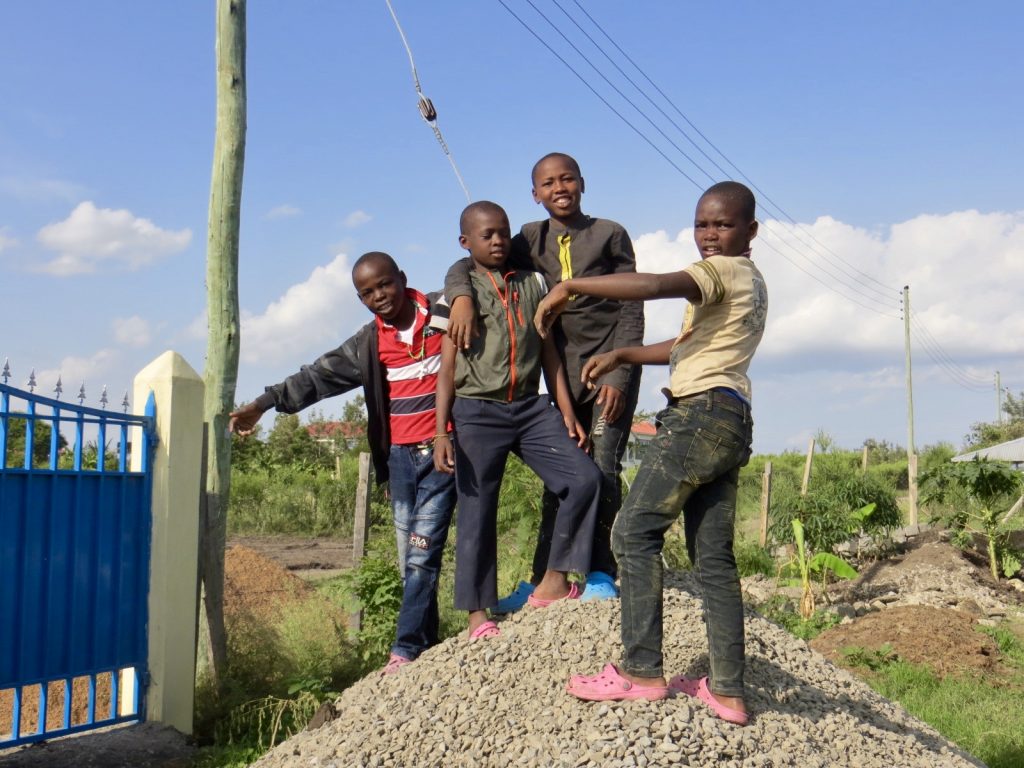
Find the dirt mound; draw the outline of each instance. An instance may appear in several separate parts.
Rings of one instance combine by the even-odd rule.
[[[314,590],[310,585],[273,560],[246,546],[234,545],[227,550],[225,556],[225,577],[224,608],[226,620],[230,622],[233,618],[243,615],[266,619],[273,617],[282,606],[310,596]]]
[[[838,665],[852,667],[843,649],[854,648],[875,652],[887,644],[899,659],[912,663],[926,665],[943,677],[952,674],[990,674],[999,668],[999,648],[992,638],[976,630],[974,616],[957,610],[920,605],[915,606],[898,606],[864,616],[851,623],[829,629],[810,642],[811,647]]]

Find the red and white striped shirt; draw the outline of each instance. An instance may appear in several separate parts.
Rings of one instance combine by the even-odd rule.
[[[435,435],[436,382],[441,363],[441,345],[444,333],[430,326],[429,302],[423,294],[408,287],[405,296],[417,307],[410,335],[407,328],[402,331],[376,317],[380,361],[386,372],[385,395],[388,402],[391,443],[397,445],[416,444],[430,439]]]

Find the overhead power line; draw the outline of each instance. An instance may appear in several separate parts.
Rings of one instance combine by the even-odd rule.
[[[771,212],[773,219],[787,236],[767,226],[762,228],[760,242],[820,285],[864,309],[889,318],[899,319],[902,301],[898,291],[845,259],[818,239],[808,227],[800,223],[752,180],[696,125],[590,14],[578,0],[573,4],[618,54],[611,53],[585,29],[560,0],[549,0],[636,92],[693,147],[703,160],[694,157],[668,136],[649,114],[608,77],[533,0],[524,0],[577,56],[578,56],[631,108],[644,120],[680,155],[702,175],[713,181],[717,178],[703,162],[726,178],[733,176],[691,135],[691,131],[758,194],[759,206]],[[497,0],[504,9],[579,80],[583,85],[676,171],[702,192],[703,187],[650,137],[619,110],[575,67],[504,0]],[[919,321],[914,317],[917,343],[943,372],[964,388],[981,389],[990,386],[957,364]],[[685,128],[659,105],[649,92],[618,64],[617,59],[625,60],[690,129]]]
[[[412,51],[390,0],[384,0],[387,6],[407,53],[412,73],[414,88],[418,97],[418,108],[423,119],[431,128],[442,150],[449,161],[457,180],[465,195],[468,203],[472,201],[467,187],[438,125],[437,120],[437,113],[431,101],[422,91]]]

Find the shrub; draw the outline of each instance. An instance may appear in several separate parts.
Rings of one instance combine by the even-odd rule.
[[[770,531],[773,538],[779,543],[793,543],[792,520],[797,519],[802,522],[808,547],[815,552],[831,552],[836,545],[861,532],[877,537],[886,535],[902,523],[902,517],[893,492],[875,476],[860,474],[859,465],[846,461],[821,461],[818,475],[806,496],[800,496],[798,491],[781,484],[773,490]],[[856,512],[871,503],[875,504],[874,512],[862,520]]]

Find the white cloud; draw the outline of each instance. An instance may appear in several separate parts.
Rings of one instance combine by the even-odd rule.
[[[46,248],[59,253],[58,257],[41,266],[42,271],[61,276],[95,272],[102,265],[108,264],[134,270],[154,262],[162,256],[180,251],[189,245],[192,234],[190,229],[172,231],[159,228],[147,219],[136,217],[129,211],[97,208],[91,201],[78,204],[66,220],[44,226],[37,234],[37,240]]]
[[[346,216],[344,220],[344,226],[351,228],[355,228],[367,223],[372,220],[372,216],[361,210],[355,210]]]
[[[88,357],[69,356],[62,359],[56,368],[43,370],[37,373],[38,391],[48,394],[52,392],[58,380],[62,383],[63,393],[60,399],[70,402],[76,402],[80,391],[84,386],[86,397],[84,404],[99,407],[99,400],[105,382],[96,380],[102,375],[110,375],[111,369],[116,367],[119,360],[119,354],[115,349],[103,348]],[[114,397],[108,391],[108,398]]]
[[[366,312],[356,297],[351,281],[351,268],[347,256],[341,253],[326,265],[315,268],[306,281],[292,286],[260,314],[242,313],[241,357],[244,362],[265,364],[288,363],[298,365],[335,346],[346,338],[360,319],[369,320]]]
[[[891,227],[887,233],[870,232],[824,217],[793,232],[793,227],[774,221],[763,222],[758,238],[753,241],[754,258],[769,284],[769,322],[759,353],[761,359],[820,354],[832,357],[889,355],[903,351],[904,339],[899,300],[902,285],[910,284],[912,314],[920,324],[912,327],[915,344],[935,342],[954,359],[1024,354],[1024,339],[1018,331],[1024,324],[1024,307],[1019,298],[1019,287],[1024,284],[1024,212],[984,214],[970,210],[941,216],[923,215]],[[635,241],[639,271],[664,272],[679,269],[698,258],[690,228],[671,238],[663,231],[643,235]],[[647,303],[648,342],[661,340],[677,333],[682,316],[683,302],[651,302]]]
[[[300,208],[287,204],[282,204],[271,209],[265,216],[268,219],[290,218],[300,215],[302,212]]]
[[[18,241],[7,233],[10,231],[6,228],[0,228],[0,253],[19,244]]]
[[[116,341],[126,346],[135,347],[143,347],[149,344],[152,338],[152,330],[148,321],[137,315],[125,318],[115,318],[112,323]]]
[[[0,177],[0,192],[16,199],[31,202],[42,202],[56,200],[72,203],[79,201],[88,194],[88,190],[83,186],[66,180],[56,179],[38,179],[10,176]]]

